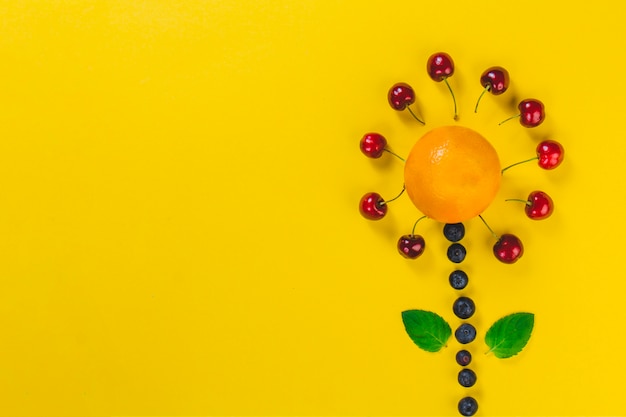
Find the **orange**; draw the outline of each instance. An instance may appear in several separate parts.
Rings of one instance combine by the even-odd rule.
[[[465,221],[482,213],[493,200],[499,190],[501,179],[501,167],[497,153],[491,144],[480,134],[468,128],[457,126],[443,126],[429,131],[417,141],[406,160],[404,178],[407,193],[414,204],[424,215],[443,223],[456,223]]]

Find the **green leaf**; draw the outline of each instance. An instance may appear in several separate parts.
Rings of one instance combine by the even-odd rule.
[[[448,323],[440,316],[432,312],[420,310],[407,310],[402,313],[402,318],[406,331],[409,336],[417,346],[426,351],[432,352],[436,352],[446,345],[447,341],[451,335],[451,329]]]
[[[491,348],[487,353],[491,352],[498,358],[509,358],[519,353],[526,345],[531,335],[534,324],[534,314],[522,312],[512,314],[504,317],[495,322],[489,329],[485,336],[485,343]]]

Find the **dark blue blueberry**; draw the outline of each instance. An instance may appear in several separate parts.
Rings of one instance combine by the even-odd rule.
[[[475,305],[472,299],[465,297],[460,297],[453,303],[453,311],[456,316],[462,319],[468,319],[474,314],[475,310]]]
[[[458,410],[461,415],[466,416],[472,416],[476,413],[478,408],[478,404],[476,400],[472,397],[464,397],[459,401],[458,406]]]
[[[470,369],[464,368],[459,372],[458,377],[458,381],[461,386],[465,387],[469,387],[473,386],[476,382],[477,378],[475,372]]]
[[[460,350],[456,355],[456,360],[458,364],[462,366],[466,366],[470,364],[472,359],[471,353],[469,351],[465,350]]]
[[[451,242],[458,242],[464,237],[465,233],[465,226],[461,223],[457,223],[453,224],[445,224],[443,231],[445,238]]]
[[[454,289],[459,290],[463,289],[467,286],[468,282],[468,275],[464,271],[460,270],[455,270],[450,274],[449,279],[450,284]]]
[[[463,323],[456,329],[455,333],[455,337],[460,344],[466,344],[472,342],[476,337],[476,329],[471,324],[467,323]]]
[[[461,263],[465,258],[466,254],[466,250],[464,246],[458,243],[454,243],[449,246],[447,252],[447,256],[450,261],[456,263]]]

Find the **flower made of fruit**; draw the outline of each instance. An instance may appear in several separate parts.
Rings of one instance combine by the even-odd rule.
[[[509,165],[503,168],[496,150],[488,140],[479,133],[469,128],[457,125],[445,125],[430,129],[417,140],[406,158],[389,149],[387,139],[380,133],[372,132],[365,134],[360,141],[361,152],[369,158],[377,159],[388,153],[404,163],[404,185],[398,195],[386,200],[378,192],[368,192],[360,200],[359,209],[363,217],[370,220],[381,220],[388,214],[389,204],[406,193],[421,215],[413,224],[412,233],[403,235],[398,239],[396,247],[401,256],[408,259],[418,259],[426,250],[426,240],[414,231],[424,218],[443,223],[443,235],[449,243],[447,257],[455,269],[448,276],[449,285],[456,291],[464,291],[469,283],[469,276],[460,266],[466,260],[467,251],[462,242],[465,235],[464,221],[479,217],[496,241],[492,249],[495,258],[506,264],[516,263],[524,253],[522,241],[512,233],[495,234],[482,215],[498,194],[504,173],[516,165],[534,161],[544,170],[551,170],[562,164],[564,153],[563,147],[554,140],[543,140],[537,145],[535,156]],[[428,352],[437,352],[445,347],[452,334],[462,349],[456,353],[456,362],[462,367],[457,376],[457,382],[465,389],[470,389],[477,384],[477,373],[468,367],[472,362],[472,354],[468,349],[477,339],[477,328],[467,321],[474,316],[476,305],[468,295],[460,295],[452,305],[454,316],[463,321],[453,333],[449,323],[441,316],[433,312],[417,309],[402,311],[402,320],[408,336],[420,348]],[[528,344],[534,325],[534,314],[522,311],[509,314],[495,321],[484,334],[484,342],[493,356],[504,359],[517,355]],[[453,61],[449,54],[440,52],[431,55],[427,62],[426,72],[433,81],[444,83],[450,92],[454,107],[453,120],[458,121],[458,109],[452,87],[448,80],[456,72]],[[523,204],[524,212],[529,219],[540,220],[550,217],[554,210],[553,200],[545,191],[534,190],[525,198],[514,197],[504,200]],[[485,69],[479,79],[482,89],[474,108],[475,114],[485,93],[498,96],[506,92],[509,86],[510,78],[507,69],[496,66]],[[499,125],[517,117],[524,128],[536,128],[545,120],[545,107],[538,99],[524,99],[517,104],[518,113],[502,121]],[[393,85],[386,96],[392,109],[400,112],[406,110],[422,125],[427,124],[410,108],[416,101],[415,90],[408,84],[400,82]],[[466,395],[456,403],[459,414],[472,417],[478,410],[478,401],[473,395]]]

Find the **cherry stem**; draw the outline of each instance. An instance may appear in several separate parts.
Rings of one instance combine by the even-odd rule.
[[[504,120],[498,124],[499,126],[505,123],[506,122],[519,117],[521,116],[521,114],[517,114],[517,115],[512,116]]]
[[[499,239],[498,235],[494,232],[481,215],[477,216],[479,217],[487,228],[491,233],[495,239]]]
[[[487,85],[482,92],[479,97],[475,106],[475,113],[477,113],[478,107],[481,100],[484,94],[488,91],[489,91],[490,87],[491,86]]]
[[[403,162],[406,162],[405,159],[400,156],[394,152],[386,148],[384,148],[383,151],[385,151],[389,153],[399,159]]]
[[[453,100],[454,108],[454,120],[458,120],[457,107],[455,96],[451,87],[447,80],[447,77],[443,79],[450,92]]]
[[[540,159],[539,158],[539,156],[537,156],[526,160],[515,163],[506,167],[501,170],[501,174],[502,174],[507,170],[515,166],[529,162]]]
[[[424,215],[418,219],[417,220],[414,224],[411,234],[411,236],[414,236],[415,234],[415,230],[418,223],[422,220],[428,217]]]
[[[512,201],[517,202],[523,203],[529,206],[533,204],[531,202],[527,200],[517,199],[505,199],[506,202]]]
[[[414,113],[410,107],[411,106],[407,106],[407,109],[413,117],[414,118],[423,125],[425,125],[425,122],[418,118]]]
[[[405,185],[403,185],[401,192],[396,196],[393,198],[389,200],[383,201],[381,204],[380,202],[380,206],[382,206],[391,202],[397,199],[404,193],[405,189]]]

